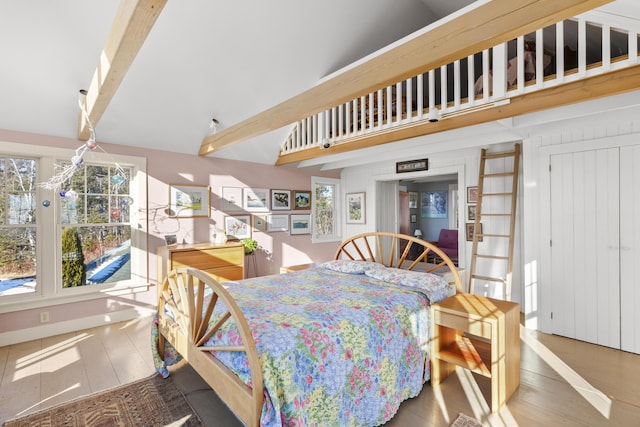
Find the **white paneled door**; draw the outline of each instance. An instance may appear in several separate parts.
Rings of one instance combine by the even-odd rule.
[[[632,274],[638,259],[637,243],[640,239],[640,194],[640,172],[634,171],[632,165],[640,161],[640,147],[615,147],[550,155],[551,263],[552,333],[615,348],[640,353],[640,323],[634,309],[640,302],[636,284],[638,274]]]

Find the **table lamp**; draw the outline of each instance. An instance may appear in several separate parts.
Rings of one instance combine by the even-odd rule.
[[[418,238],[422,238],[422,234],[423,236],[421,229],[416,229],[414,232],[414,236]]]

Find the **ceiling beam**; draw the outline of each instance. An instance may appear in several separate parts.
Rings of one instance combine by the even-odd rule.
[[[431,123],[427,120],[399,126],[382,131],[347,139],[326,149],[318,147],[280,156],[275,165],[281,165],[295,163],[323,156],[356,150],[415,137],[472,126],[488,122],[519,116],[525,114],[615,95],[627,92],[640,90],[640,64],[630,67],[530,93],[512,97],[509,104],[478,110],[465,114],[454,115],[449,118],[445,118],[435,123]]]
[[[433,24],[385,49],[383,53],[371,57],[306,91],[224,130],[203,139],[199,152],[202,157],[222,148],[277,129],[379,89],[489,48],[535,30],[539,29],[608,3],[613,0],[479,0],[460,12]]]
[[[121,83],[161,12],[168,0],[122,0],[106,40],[86,95],[85,106],[89,119],[95,128]],[[78,124],[78,139],[85,141],[90,137],[89,125],[84,115],[80,112]]]

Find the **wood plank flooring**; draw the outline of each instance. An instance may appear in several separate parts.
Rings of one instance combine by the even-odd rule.
[[[437,390],[427,383],[419,396],[403,403],[395,417],[388,423],[388,427],[449,426],[460,412],[473,416],[489,426],[640,426],[640,356],[578,341],[521,329],[521,385],[506,406],[498,414],[490,414],[487,399],[490,392],[489,381],[461,369],[446,379]],[[140,319],[0,348],[0,422],[81,396],[130,382],[153,374],[150,344],[150,318]],[[174,378],[206,425],[221,427],[241,426],[240,422],[231,414],[210,389],[186,363],[171,368]]]

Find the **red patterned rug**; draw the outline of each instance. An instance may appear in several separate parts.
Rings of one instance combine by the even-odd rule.
[[[96,427],[163,426],[180,426],[197,427],[204,426],[171,378],[164,379],[157,375],[112,389],[90,395],[22,417],[4,422],[3,427],[50,427],[64,426],[69,427]]]

